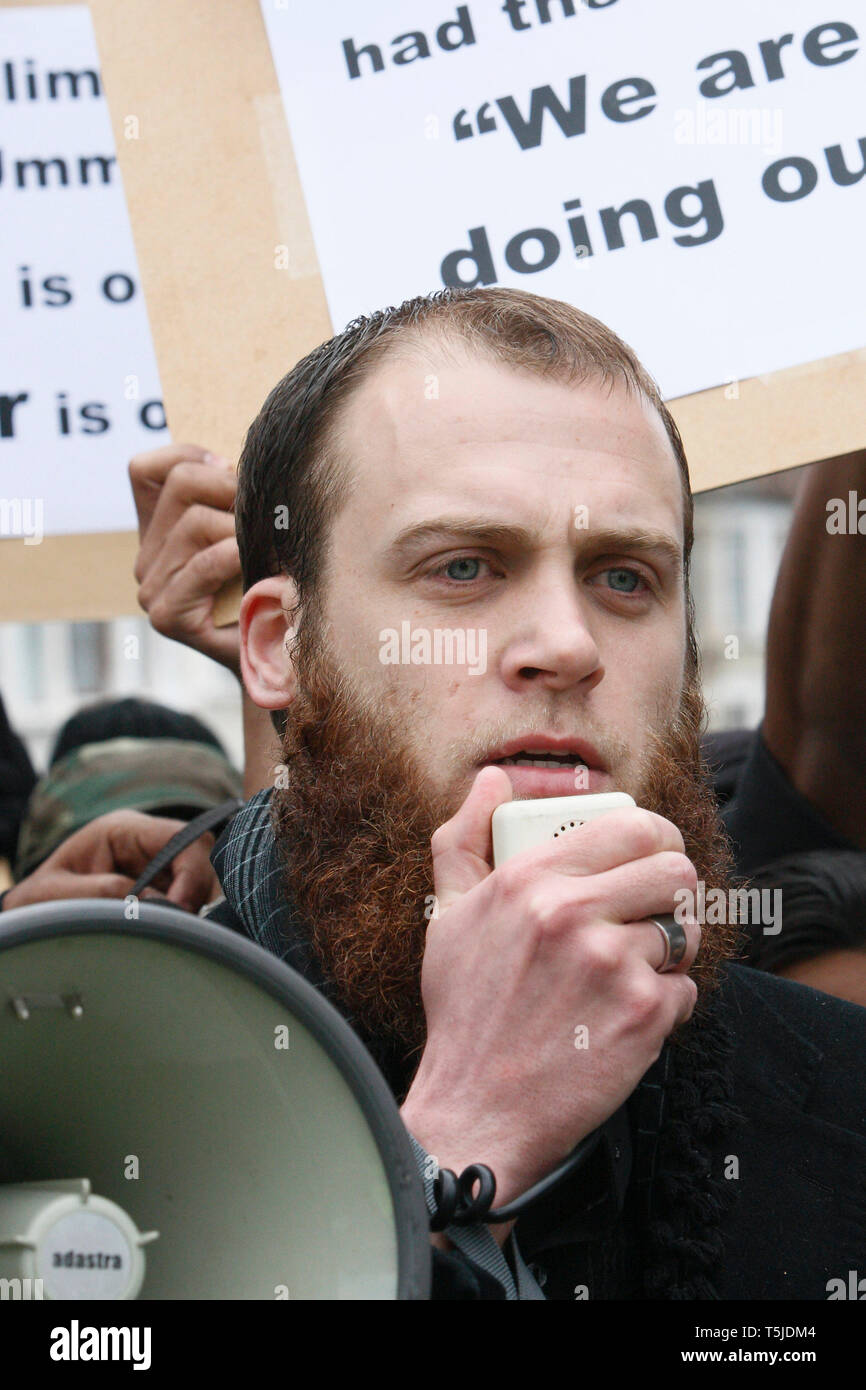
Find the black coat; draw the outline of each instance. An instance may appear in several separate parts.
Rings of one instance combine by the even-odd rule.
[[[798,984],[732,964],[709,1018],[692,1029],[698,1047],[686,1055],[670,1044],[629,1104],[633,1165],[622,1210],[617,1213],[611,1177],[598,1172],[598,1192],[609,1191],[608,1205],[589,1240],[558,1243],[581,1196],[564,1191],[542,1216],[523,1217],[516,1228],[523,1256],[537,1266],[546,1297],[574,1299],[576,1285],[587,1285],[589,1298],[828,1299],[828,1281],[866,1272],[866,1010]],[[647,1132],[657,1128],[662,1094],[667,1097],[657,1142]],[[649,1088],[664,1077],[663,1093]]]

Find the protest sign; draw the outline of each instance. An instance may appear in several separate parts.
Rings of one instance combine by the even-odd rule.
[[[851,24],[820,0],[730,0],[724,7],[695,5],[692,0],[597,0],[593,3],[397,0],[360,7],[354,0],[262,2],[333,321],[340,325],[359,313],[446,285],[507,285],[570,302],[604,320],[632,345],[670,399],[864,346],[866,279],[859,270],[866,219],[866,128],[862,100],[866,74],[866,6],[850,3]]]
[[[636,348],[673,402],[699,490],[849,451],[863,444],[866,355],[862,343],[862,279],[853,256],[863,234],[864,131],[852,93],[864,79],[862,0],[832,14],[817,0],[752,7],[738,0],[718,11],[661,0],[649,10],[634,0],[576,3],[482,0],[462,6],[436,3],[359,5],[247,0],[216,7],[203,0],[94,0],[91,9],[169,425],[175,440],[188,438],[233,456],[267,391],[299,357],[356,314],[445,283],[506,283],[569,299],[606,320]],[[75,601],[84,617],[108,611],[103,577]],[[16,552],[20,573],[34,575],[33,555],[72,536]],[[45,573],[42,591],[69,592],[62,566]],[[279,32],[300,46],[292,76]],[[129,116],[137,119],[140,139],[124,135]]]

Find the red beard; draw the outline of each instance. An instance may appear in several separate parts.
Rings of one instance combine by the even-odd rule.
[[[405,722],[359,701],[314,638],[310,618],[296,657],[300,692],[288,712],[282,751],[289,784],[273,793],[273,822],[286,891],[311,929],[311,947],[343,1008],[366,1033],[410,1056],[424,1048],[425,1021],[420,984],[427,921],[431,912],[433,881],[430,842],[434,830],[458,810],[453,798],[429,785],[401,735]],[[662,734],[655,734],[634,795],[637,803],[662,815],[680,827],[687,853],[707,887],[729,888],[733,868],[729,847],[700,754],[699,738],[704,706],[697,679],[686,683],[677,717]],[[704,928],[699,959],[691,971],[703,1000],[713,992],[720,963],[735,953],[739,930],[734,923]]]

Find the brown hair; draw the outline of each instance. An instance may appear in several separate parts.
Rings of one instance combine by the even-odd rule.
[[[689,580],[689,563],[693,539],[693,506],[687,462],[679,431],[655,384],[630,348],[601,322],[567,303],[504,287],[448,288],[360,317],[298,362],[271,392],[247,434],[240,462],[236,518],[244,587],[279,571],[294,578],[301,605],[315,600],[328,527],[346,495],[351,471],[337,449],[336,420],[352,392],[388,354],[396,355],[432,330],[442,342],[456,341],[493,360],[574,384],[593,379],[640,393],[660,414],[681,472],[684,512],[684,579],[688,618],[689,656],[696,670],[697,658]]]

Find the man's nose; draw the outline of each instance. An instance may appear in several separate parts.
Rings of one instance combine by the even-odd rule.
[[[586,682],[585,688],[592,688],[602,679],[604,672],[599,649],[573,575],[564,580],[551,578],[547,577],[523,595],[519,615],[515,614],[512,634],[503,651],[500,668],[503,679],[513,688],[519,688],[531,681],[551,689],[563,689]]]

